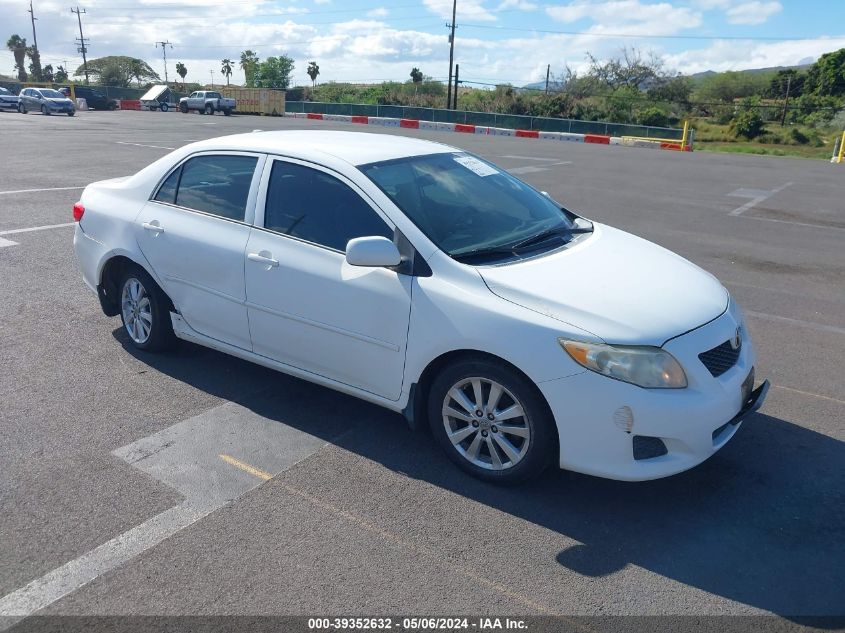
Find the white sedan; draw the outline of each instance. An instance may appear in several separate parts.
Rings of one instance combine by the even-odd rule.
[[[425,420],[453,462],[474,475],[494,482],[513,482],[536,475],[549,465],[619,480],[646,480],[674,474],[699,464],[731,440],[744,417],[762,406],[769,381],[754,389],[754,352],[739,308],[716,278],[677,255],[630,234],[580,217],[491,163],[454,147],[412,138],[344,132],[287,131],[240,134],[186,145],[131,176],[89,184],[74,209],[74,245],[85,283],[97,293],[106,316],[120,315],[129,339],[138,349],[159,351],[183,338],[402,412],[413,425]]]

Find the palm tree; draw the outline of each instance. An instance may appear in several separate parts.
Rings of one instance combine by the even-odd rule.
[[[244,71],[245,75],[246,85],[249,87],[253,87],[254,79],[254,73],[259,61],[258,55],[249,49],[242,52],[240,58],[240,68]]]
[[[316,77],[320,74],[320,70],[318,64],[314,61],[310,61],[306,72],[312,81],[312,87],[316,86]]]
[[[222,60],[221,73],[226,76],[227,86],[229,86],[229,79],[233,71],[233,61],[227,58]]]
[[[18,80],[25,83],[28,79],[25,67],[27,48],[26,39],[14,33],[7,42],[7,48],[13,53],[15,61],[15,67],[18,73]]]
[[[182,81],[182,87],[184,91],[185,85],[185,78],[187,74],[187,69],[183,62],[177,62],[176,66],[176,70],[177,74],[181,77]]]
[[[39,82],[43,80],[41,63],[39,50],[34,46],[30,46],[26,48],[26,54],[30,60],[29,68],[32,79]]]

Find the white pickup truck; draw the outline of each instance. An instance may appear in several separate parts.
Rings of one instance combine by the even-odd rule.
[[[235,99],[223,97],[219,92],[213,91],[196,91],[187,97],[180,98],[179,106],[181,113],[186,113],[191,110],[206,114],[212,115],[217,111],[221,111],[227,116],[231,115],[232,111],[236,108],[237,103]]]

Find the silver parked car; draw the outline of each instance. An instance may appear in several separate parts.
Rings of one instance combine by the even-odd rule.
[[[29,87],[21,90],[19,97],[18,111],[24,114],[30,111],[39,111],[46,116],[55,113],[64,113],[70,116],[74,116],[75,112],[75,107],[74,102],[59,91],[47,88],[39,88]]]
[[[5,88],[0,86],[0,110],[17,110],[19,106],[19,97],[15,95]]]

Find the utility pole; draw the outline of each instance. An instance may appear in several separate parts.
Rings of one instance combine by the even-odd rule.
[[[787,80],[786,94],[785,101],[782,114],[781,122],[781,126],[784,127],[785,125],[785,121],[787,113],[789,98],[790,91],[791,77],[788,77]]]
[[[87,13],[85,9],[80,9],[78,5],[75,9],[71,7],[71,12],[77,14],[80,36],[76,41],[79,43],[78,50],[83,56],[83,65],[86,85],[89,85],[89,75],[87,65],[87,52],[86,39],[84,38],[81,21],[81,14]]]
[[[550,67],[550,64],[547,65],[547,70],[545,82],[545,93],[548,94],[549,88]]]
[[[449,38],[450,49],[449,60],[449,77],[446,106],[448,110],[451,106],[452,96],[452,77],[454,48],[456,13],[456,4],[457,0],[453,0],[452,23],[445,25],[452,29]]]
[[[458,91],[459,79],[459,64],[455,64],[454,81],[454,86],[453,105],[452,109],[457,110]]]
[[[172,50],[172,44],[168,41],[160,41],[156,43],[156,48],[161,46],[163,53],[164,66],[165,76],[165,83],[169,86],[167,68],[166,49],[168,45]]]
[[[214,81],[213,79],[214,73],[213,69],[210,70],[211,78],[211,88],[213,91],[214,87]]]
[[[35,22],[38,19],[34,16],[34,12],[32,0],[30,0],[30,9],[27,11],[31,14],[32,28],[34,47],[37,52],[38,50],[36,31]]]

